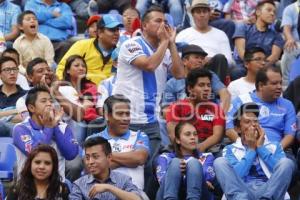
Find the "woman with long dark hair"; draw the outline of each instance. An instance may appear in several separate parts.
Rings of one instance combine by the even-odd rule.
[[[195,127],[190,122],[179,122],[175,128],[175,137],[173,144],[174,151],[159,155],[156,167],[156,174],[160,187],[157,193],[156,200],[171,199],[204,199],[213,199],[212,195],[208,190],[208,186],[213,189],[212,183],[216,177],[213,168],[214,156],[210,153],[202,153],[197,150],[198,142],[198,135]]]
[[[69,191],[66,185],[61,182],[61,178],[59,174],[58,167],[58,157],[56,152],[54,148],[49,145],[41,144],[32,150],[29,154],[22,170],[19,178],[17,182],[10,190],[7,196],[7,200],[67,200],[68,198]]]

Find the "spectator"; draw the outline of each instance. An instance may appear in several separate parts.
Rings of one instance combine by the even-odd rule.
[[[294,108],[292,103],[288,100],[281,97],[282,89],[282,78],[280,69],[272,66],[270,66],[261,69],[257,72],[255,84],[256,91],[252,93],[249,93],[239,96],[232,101],[232,107],[227,114],[226,129],[226,135],[234,142],[239,138],[238,133],[234,129],[233,119],[234,114],[242,104],[250,102],[254,102],[258,104],[260,110],[259,121],[266,134],[266,138],[271,142],[277,142],[281,143],[283,149],[290,147],[293,142],[296,129],[296,116]]]
[[[39,24],[39,32],[46,36],[50,39],[53,44],[55,52],[55,61],[58,63],[63,55],[69,48],[72,44],[67,40],[71,35],[71,31],[73,28],[73,14],[71,8],[67,4],[60,2],[56,0],[28,0],[25,5],[24,10],[30,10],[35,13]]]
[[[16,84],[18,72],[18,68],[17,64],[13,58],[7,57],[0,57],[0,78],[3,84],[0,87],[0,130],[1,136],[11,136],[13,125],[22,121],[22,117],[18,113],[16,106],[16,102],[19,97],[23,96],[27,92],[20,87],[20,86]]]
[[[167,8],[168,11],[172,17],[174,21],[174,24],[176,27],[181,25],[183,20],[183,10],[182,1],[180,0],[142,0],[138,0],[136,6],[136,7],[140,12],[142,17],[146,12],[147,8],[149,8],[151,4],[155,3],[156,4],[160,5],[163,7]]]
[[[287,193],[286,193],[291,180],[293,171],[295,167],[294,163],[289,159],[287,159],[279,142],[270,142],[265,139],[265,130],[260,126],[258,118],[260,114],[261,110],[258,105],[252,103],[248,103],[240,106],[237,113],[235,115],[234,122],[236,130],[241,134],[241,137],[234,143],[225,147],[223,153],[223,157],[217,158],[214,163],[214,167],[216,172],[216,176],[223,190],[225,195],[228,200],[235,199],[246,199],[250,200],[263,199],[290,199]]]
[[[189,10],[192,14],[193,19],[195,23],[195,27],[191,27],[186,29],[180,32],[176,38],[176,42],[185,42],[185,43],[197,45],[203,48],[208,54],[206,59],[208,63],[207,66],[218,75],[222,82],[224,83],[226,78],[228,67],[228,62],[231,66],[233,63],[230,46],[228,38],[224,32],[209,25],[209,21],[211,9],[209,4],[207,0],[194,0]]]
[[[188,94],[188,98],[181,100],[170,105],[166,118],[167,122],[167,126],[170,139],[174,142],[174,133],[176,125],[181,121],[190,121],[196,128],[198,136],[199,143],[198,147],[199,151],[203,152],[210,151],[208,152],[218,153],[220,149],[216,146],[220,143],[223,136],[224,126],[225,122],[224,118],[225,118],[223,111],[218,105],[210,101],[209,101],[211,94],[211,79],[212,75],[209,71],[202,69],[195,69],[190,71],[187,77],[186,82],[186,89]]]
[[[233,100],[240,95],[245,94],[251,92],[255,90],[255,83],[257,71],[265,66],[266,62],[266,58],[265,53],[263,49],[259,47],[253,47],[249,49],[246,49],[244,59],[244,65],[247,70],[247,72],[246,76],[233,81],[228,85],[228,91],[230,92],[231,96],[231,100]]]
[[[94,120],[99,116],[95,107],[98,95],[97,90],[97,86],[86,78],[87,67],[85,61],[81,56],[77,55],[72,55],[67,59],[63,74],[63,80],[71,85],[65,86],[60,86],[57,91],[53,91],[55,96],[59,92],[67,99],[73,104],[77,106],[82,108],[81,118],[83,122],[72,120],[71,125],[73,132],[76,132],[77,141],[80,143],[84,141],[86,137],[86,127],[90,121]],[[65,100],[64,102],[60,104],[67,112],[67,114],[75,119],[73,115],[75,114],[73,109],[69,109],[66,107],[74,107],[73,105],[67,104]],[[60,101],[60,98],[55,97]]]
[[[243,64],[245,50],[252,47],[258,46],[264,49],[265,53],[267,57],[266,59],[269,64],[275,64],[279,60],[283,48],[284,42],[280,34],[274,30],[269,27],[274,21],[276,16],[276,9],[274,1],[266,0],[268,1],[263,1],[257,4],[255,13],[256,15],[256,20],[255,24],[241,24],[237,27],[233,37],[235,42],[235,58],[237,66],[231,73],[233,79],[240,78],[246,74],[246,70]]]
[[[97,25],[97,38],[95,38],[78,41],[72,46],[64,56],[60,62],[56,71],[56,73],[59,79],[62,79],[62,74],[64,70],[66,60],[70,56],[75,54],[84,57],[86,63],[88,67],[87,70],[87,78],[93,82],[97,85],[103,80],[111,75],[112,62],[111,57],[112,52],[116,46],[119,39],[119,27],[122,26],[122,22],[117,19],[116,15],[110,14],[106,14],[108,15],[103,15]]]
[[[300,110],[300,96],[298,90],[300,87],[300,76],[299,76],[292,81],[284,92],[283,95],[283,97],[289,100],[293,103],[296,112],[297,114]],[[298,128],[300,128],[299,126]]]
[[[88,29],[87,30],[87,38],[97,38],[97,23],[100,19],[102,17],[98,15],[94,15],[90,17],[89,18],[87,22]]]
[[[202,48],[196,45],[186,45],[182,50],[182,56],[181,54],[183,64],[185,68],[185,77],[192,70],[196,68],[205,68],[205,58],[207,54]],[[180,79],[172,78],[168,80],[163,96],[162,102],[163,106],[169,105],[169,104],[178,100],[186,97],[186,89],[185,91],[186,81],[185,83],[186,78]],[[222,107],[226,112],[229,108],[230,104],[230,95],[228,91],[217,75],[211,71],[212,77],[211,86],[213,94],[213,99],[216,100],[219,95]]]
[[[48,144],[54,147],[58,153],[59,161],[59,172],[62,177],[65,178],[65,160],[72,160],[77,156],[78,152],[78,146],[77,142],[74,138],[71,130],[68,125],[62,122],[61,119],[64,113],[62,109],[56,110],[53,105],[52,98],[47,88],[40,86],[32,89],[28,92],[26,99],[26,104],[30,117],[15,126],[13,130],[13,142],[16,147],[18,163],[17,170],[19,175],[22,168],[29,153],[39,144]]]
[[[184,71],[175,43],[176,31],[165,24],[165,17],[163,12],[160,7],[150,7],[145,14],[142,20],[142,32],[143,36],[134,37],[124,42],[121,47],[118,59],[118,73],[113,94],[122,94],[128,98],[132,102],[131,107],[131,122],[130,129],[135,131],[140,130],[144,131],[148,136],[150,140],[151,155],[146,169],[147,177],[145,181],[145,190],[152,190],[150,182],[153,176],[152,167],[150,165],[152,157],[158,150],[160,143],[159,124],[157,120],[157,112],[162,93],[166,84],[168,71],[171,71],[175,78],[180,78],[184,77]],[[146,191],[150,199],[154,199],[154,192]]]
[[[209,192],[207,187],[213,188],[212,183],[216,177],[212,165],[213,165],[214,157],[208,153],[202,153],[197,150],[198,139],[198,135],[195,127],[188,122],[181,122],[175,126],[175,138],[173,142],[174,152],[164,153],[158,156],[156,168],[156,175],[160,185],[156,198],[157,200],[170,199],[213,199],[213,195]]]
[[[53,46],[50,40],[44,35],[38,32],[38,24],[35,13],[29,10],[22,12],[18,17],[18,21],[19,29],[24,33],[16,39],[13,45],[14,48],[19,52],[20,56],[20,62],[22,66],[26,68],[28,64],[28,62],[37,57],[42,58],[46,60],[49,66],[55,66],[54,59],[54,51]]]
[[[8,0],[0,0],[0,34],[1,32],[4,36],[4,40],[7,42],[10,42],[10,46],[14,40],[15,39],[17,38],[19,34],[19,30],[17,26],[17,18],[21,11],[20,7],[12,3]]]
[[[29,85],[26,76],[26,71],[22,65],[20,65],[19,58],[19,54],[16,49],[12,48],[7,48],[2,54],[3,57],[9,57],[13,58],[16,62],[18,66],[19,70],[19,72],[17,78],[17,82],[15,82],[25,90],[29,90]],[[0,80],[0,85],[2,84]]]
[[[260,0],[252,0],[242,1],[234,0],[230,0],[225,3],[223,10],[225,14],[225,18],[233,20],[236,23],[240,23],[251,24],[255,23],[256,19],[255,18],[255,9]]]
[[[21,172],[21,175],[17,183],[9,191],[6,200],[27,199],[36,199],[34,198],[43,199],[57,199],[68,200],[69,191],[66,185],[61,182],[61,178],[59,174],[58,167],[59,169],[58,161],[58,157],[56,152],[54,148],[48,145],[41,144],[39,145],[29,153],[28,157],[25,162],[24,166]]]
[[[76,200],[87,200],[97,198],[97,199],[114,200],[120,199],[121,200],[140,200],[140,195],[137,187],[132,183],[131,178],[126,175],[110,170],[110,163],[112,159],[112,152],[111,147],[108,141],[101,137],[95,137],[87,140],[84,144],[84,148],[85,154],[84,161],[89,173],[75,181],[73,184],[72,190],[69,196],[69,199]]]
[[[116,0],[112,1],[108,0],[91,0],[89,3],[89,9],[92,10],[97,10],[97,13],[103,14],[104,13],[108,13],[112,10],[116,10],[120,13],[123,13],[126,8],[131,5],[131,0]]]
[[[283,27],[283,31],[285,39],[284,51],[283,54],[281,64],[283,75],[283,84],[284,88],[288,86],[289,80],[290,69],[292,62],[298,58],[300,53],[300,42],[299,33],[300,35],[299,25],[300,21],[298,20],[299,18],[299,14],[298,9],[299,3],[297,0],[296,2],[291,4],[285,8],[283,13],[281,26]]]
[[[95,137],[100,136],[108,140],[111,145],[112,149],[111,162],[111,168],[118,172],[122,173],[131,177],[133,182],[140,190],[144,190],[144,165],[146,162],[150,151],[149,142],[148,136],[144,133],[140,131],[133,131],[129,130],[130,116],[130,102],[127,98],[122,95],[114,95],[107,98],[104,103],[104,116],[107,122],[107,128],[103,131],[99,133],[93,135],[90,137]]]

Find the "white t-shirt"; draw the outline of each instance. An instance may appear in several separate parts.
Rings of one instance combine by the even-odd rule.
[[[156,51],[142,36],[138,36],[124,42],[121,46],[118,59],[117,76],[115,85],[112,94],[122,94],[128,98],[131,102],[131,123],[136,124],[152,123],[157,121],[157,115],[159,111],[159,104],[161,97],[161,95],[165,88],[167,79],[167,74],[171,67],[171,56],[169,51],[167,50],[161,64],[156,68],[154,72],[146,72],[131,64],[132,61],[141,56],[151,56]]]
[[[212,57],[216,55],[217,54],[223,54],[226,58],[229,64],[233,63],[232,53],[231,52],[229,40],[226,34],[222,31],[216,28],[212,27],[211,26],[211,30],[206,33],[202,33],[198,31],[193,27],[192,27],[185,29],[178,34],[176,38],[176,42],[183,42],[200,46],[205,51],[208,53],[208,57]]]
[[[245,77],[242,77],[238,79],[233,81],[229,84],[227,88],[231,95],[231,100],[232,100],[236,97],[240,95],[245,94],[251,92],[255,90],[255,83],[251,83],[247,81],[246,81]]]

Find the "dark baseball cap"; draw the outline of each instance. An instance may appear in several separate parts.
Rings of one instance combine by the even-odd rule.
[[[207,56],[208,54],[199,46],[198,45],[190,44],[191,45],[187,45],[182,48],[182,58],[187,55],[190,54],[201,54],[199,55]]]

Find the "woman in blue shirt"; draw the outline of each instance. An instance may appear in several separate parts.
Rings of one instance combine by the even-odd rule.
[[[160,187],[157,193],[156,200],[169,199],[169,198],[176,199],[213,199],[212,195],[208,192],[207,187],[213,188],[212,183],[215,177],[213,166],[214,156],[210,153],[202,153],[197,150],[198,142],[198,137],[197,132],[194,126],[188,122],[179,122],[175,128],[175,141],[173,141],[174,151],[169,153],[163,153],[158,157],[156,165],[156,174]]]

